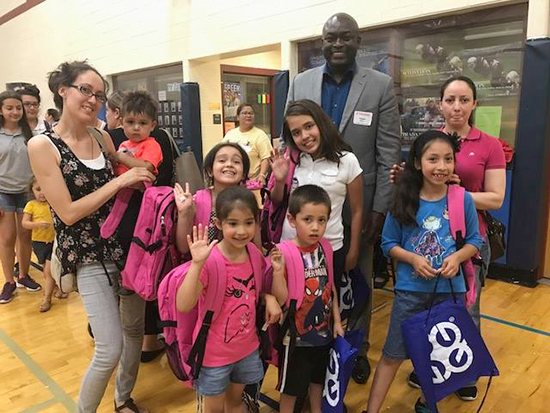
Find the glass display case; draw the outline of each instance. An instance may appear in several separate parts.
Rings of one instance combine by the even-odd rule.
[[[180,86],[183,81],[183,73],[181,64],[167,66],[148,69],[125,73],[112,76],[114,90],[131,91],[140,90],[144,90],[150,93],[159,103],[159,111],[157,120],[158,126],[164,128],[169,131],[174,138],[178,139],[183,137]]]

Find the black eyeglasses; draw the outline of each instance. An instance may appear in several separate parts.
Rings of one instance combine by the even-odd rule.
[[[93,96],[101,103],[106,103],[107,101],[107,97],[105,93],[103,92],[98,92],[94,93],[92,89],[86,86],[82,85],[68,85],[71,87],[76,89],[84,96],[89,98]]]

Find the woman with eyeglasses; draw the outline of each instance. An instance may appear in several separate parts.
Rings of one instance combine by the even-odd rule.
[[[152,182],[156,177],[145,168],[134,168],[115,178],[108,154],[115,151],[112,141],[107,133],[94,131],[87,125],[93,125],[101,105],[106,102],[106,81],[87,61],[62,64],[49,75],[49,88],[53,92],[55,104],[63,113],[51,132],[34,137],[29,143],[29,155],[32,169],[53,211],[54,225],[58,244],[57,255],[61,263],[61,274],[76,274],[77,283],[87,316],[95,336],[95,351],[93,359],[84,377],[79,395],[78,412],[96,412],[113,371],[118,366],[115,391],[115,412],[147,412],[135,405],[131,397],[138,371],[144,327],[143,323],[145,303],[138,295],[118,296],[118,262],[122,257],[122,249],[114,238],[102,240],[100,236],[100,227],[109,213],[116,193],[123,188],[140,184],[145,181]],[[103,144],[100,144],[97,133],[101,133]]]
[[[223,138],[222,142],[238,143],[248,154],[250,161],[250,165],[249,180],[253,182],[249,189],[259,189],[257,186],[265,187],[267,174],[269,167],[269,158],[271,155],[272,146],[270,140],[264,131],[254,126],[255,112],[251,104],[243,103],[238,106],[236,113],[238,120],[238,127],[229,131]],[[259,192],[255,190],[257,197],[259,200]],[[258,184],[254,184],[256,180]]]

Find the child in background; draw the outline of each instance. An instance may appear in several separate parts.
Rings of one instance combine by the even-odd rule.
[[[45,280],[44,297],[42,302],[39,307],[39,312],[46,312],[51,308],[52,302],[52,297],[55,287],[55,282],[51,274],[51,257],[55,235],[50,207],[36,179],[33,177],[32,190],[35,199],[28,202],[24,209],[24,214],[22,220],[22,226],[26,229],[32,231],[32,246],[39,263],[43,266],[43,272]],[[56,293],[56,298],[66,298],[69,294],[63,294],[59,289]]]
[[[302,304],[296,309],[295,320],[297,335],[295,348],[290,352],[290,342],[288,334],[283,341],[284,350],[280,352],[278,389],[281,393],[280,413],[293,413],[297,397],[309,393],[311,413],[320,413],[326,372],[329,359],[329,351],[337,335],[344,336],[335,286],[330,283],[328,264],[332,259],[332,249],[325,250],[320,242],[325,233],[331,212],[331,201],[325,189],[315,185],[305,185],[297,188],[292,194],[289,201],[288,216],[289,223],[296,232],[292,242],[301,255],[304,266],[305,286]],[[293,269],[287,266],[285,273],[287,280],[296,274],[289,273]],[[284,262],[291,263],[290,259],[284,257]]]
[[[222,412],[244,412],[242,396],[245,385],[258,383],[263,379],[264,371],[259,354],[259,339],[256,327],[256,305],[261,286],[256,282],[263,274],[254,274],[250,254],[251,249],[256,249],[256,254],[262,256],[252,241],[257,231],[259,211],[254,194],[241,186],[234,186],[224,190],[217,195],[215,224],[222,233],[224,238],[219,242],[216,240],[209,242],[207,226],[193,226],[192,235],[187,235],[187,242],[192,258],[192,263],[177,292],[176,304],[178,311],[188,312],[201,305],[206,291],[209,287],[209,278],[217,275],[209,274],[205,265],[206,261],[222,259],[226,269],[223,275],[227,276],[225,296],[220,313],[213,322],[209,330],[202,367],[194,384],[197,393],[204,398],[204,409],[205,413]],[[281,314],[279,302],[283,302],[286,288],[284,277],[284,262],[279,252],[275,251],[271,257],[273,272],[272,295],[268,294],[263,295],[266,305],[266,319],[269,324],[277,322]],[[211,255],[213,248],[217,248],[222,258]],[[195,329],[194,338],[199,332]]]
[[[178,216],[176,238],[176,244],[181,254],[187,254],[189,250],[187,236],[191,234],[193,226],[201,225],[208,229],[208,241],[221,238],[220,230],[215,226],[216,211],[215,207],[218,194],[225,189],[243,184],[247,180],[250,164],[248,155],[240,145],[233,143],[223,142],[213,147],[205,157],[203,166],[205,179],[207,188],[200,190],[193,196],[189,191],[189,187],[187,184],[184,190],[177,182],[174,189],[175,200],[178,211]]]
[[[118,151],[116,152],[115,159],[118,164],[116,168],[116,174],[119,175],[134,167],[145,167],[155,174],[162,160],[162,152],[160,146],[154,138],[150,137],[151,131],[155,129],[158,109],[158,105],[148,92],[141,91],[127,93],[123,100],[121,112],[124,132],[128,140],[120,144]]]
[[[470,193],[465,194],[464,209],[466,229],[465,245],[458,251],[450,230],[447,197],[447,183],[454,173],[455,155],[459,147],[457,139],[440,131],[428,131],[417,138],[412,145],[405,169],[398,183],[392,208],[386,219],[382,236],[382,249],[386,255],[398,261],[395,294],[389,328],[382,356],[376,370],[368,402],[368,413],[378,413],[401,363],[408,358],[401,330],[401,322],[441,302],[451,298],[451,292],[462,293],[466,291],[464,279],[461,275],[460,264],[475,255],[483,243],[479,233],[477,214]],[[414,406],[417,413],[430,413],[424,399],[420,397]],[[441,280],[437,283],[439,276],[451,281]]]
[[[151,131],[155,129],[158,109],[158,104],[146,91],[129,92],[123,99],[121,112],[124,132],[128,140],[121,143],[117,152],[111,155],[112,160],[116,166],[115,172],[118,177],[133,167],[144,167],[156,174],[163,158],[161,148],[154,138],[150,137]],[[101,234],[103,238],[108,238],[113,235],[114,231],[118,226],[135,189],[125,188],[118,192],[113,208],[101,228]]]

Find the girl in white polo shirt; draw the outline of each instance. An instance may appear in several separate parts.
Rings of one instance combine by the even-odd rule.
[[[290,150],[292,160],[296,165],[293,176],[290,192],[302,185],[313,184],[320,186],[327,191],[331,199],[332,209],[324,237],[329,240],[334,251],[334,276],[336,285],[339,289],[342,272],[352,270],[357,265],[362,224],[363,198],[362,170],[357,158],[351,151],[351,147],[341,138],[337,129],[328,115],[312,100],[300,100],[290,103],[286,111],[283,129],[283,137]],[[271,198],[274,204],[280,204],[284,197],[285,184],[289,170],[289,159],[276,150],[272,158],[272,169],[276,184],[271,192]],[[348,252],[344,247],[344,227],[342,221],[342,208],[347,197],[351,212],[351,232]],[[286,218],[283,224],[281,241],[295,237],[295,230]]]

